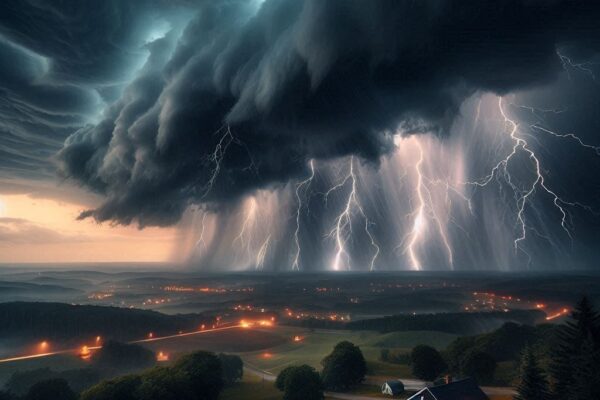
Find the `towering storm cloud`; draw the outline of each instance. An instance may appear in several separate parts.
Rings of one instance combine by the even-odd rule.
[[[561,126],[562,111],[533,107],[546,99],[568,95],[573,104],[584,91],[591,102],[598,97],[592,86],[575,82],[581,74],[594,83],[600,45],[600,4],[594,1],[556,0],[485,1],[455,0],[354,0],[102,1],[70,1],[58,3],[31,0],[3,2],[0,6],[0,128],[7,144],[0,162],[15,176],[51,175],[56,164],[60,175],[104,196],[101,206],[83,212],[80,217],[143,226],[177,224],[193,205],[204,210],[194,247],[203,246],[203,264],[271,265],[275,268],[345,268],[341,264],[393,267],[400,257],[417,270],[427,265],[477,264],[493,253],[497,264],[508,265],[516,261],[503,255],[506,248],[531,258],[531,253],[547,253],[546,246],[523,247],[527,234],[543,236],[553,245],[564,232],[571,236],[568,205],[580,206],[576,199],[565,200],[555,191],[556,174],[535,180],[550,168],[528,137],[536,133],[572,140],[566,132],[576,125],[591,131],[590,116],[582,108],[570,109],[569,125]],[[456,241],[475,240],[466,233],[486,238],[477,251],[456,250]],[[224,245],[248,248],[243,260],[223,258]],[[501,220],[498,204],[509,201],[512,220]],[[448,203],[453,195],[466,202],[460,211]],[[541,227],[545,218],[558,218],[557,229]],[[534,193],[540,193],[547,206],[533,207]],[[480,193],[497,181],[496,195]],[[503,128],[505,143],[489,133]],[[520,172],[522,184],[506,177]],[[589,164],[573,166],[585,175]],[[203,235],[210,224],[211,245]],[[306,207],[311,207],[319,221],[310,218]],[[324,237],[331,239],[327,250],[321,242]],[[435,245],[426,249],[427,235]],[[446,190],[437,191],[443,177]],[[479,215],[466,223],[466,214]],[[566,164],[571,155],[561,154]],[[395,214],[409,215],[404,221]]]
[[[221,202],[235,199],[251,190],[267,187],[306,174],[308,159],[325,159],[352,154],[374,161],[392,148],[391,135],[401,128],[406,133],[435,131],[444,134],[463,100],[477,90],[502,93],[550,81],[562,67],[557,53],[561,46],[583,46],[591,52],[598,46],[600,8],[592,2],[558,1],[467,2],[463,1],[279,1],[248,1],[206,2],[181,33],[171,31],[148,45],[152,55],[118,101],[110,106],[99,124],[83,128],[68,138],[59,156],[63,173],[108,196],[105,205],[85,213],[98,219],[128,223],[135,219],[142,225],[165,225],[177,222],[190,202]]]

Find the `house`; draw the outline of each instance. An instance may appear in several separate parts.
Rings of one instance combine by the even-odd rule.
[[[402,382],[398,381],[387,381],[382,385],[381,390],[383,394],[387,394],[393,396],[399,395],[400,394],[404,392],[404,386]]]
[[[465,379],[442,385],[424,388],[408,399],[409,400],[489,400],[488,396],[482,391],[472,378]]]

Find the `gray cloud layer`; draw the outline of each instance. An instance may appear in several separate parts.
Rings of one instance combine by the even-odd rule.
[[[563,49],[584,58],[600,47],[600,5],[592,1],[529,0],[488,2],[459,0],[431,1],[266,0],[258,9],[258,1],[210,1],[184,5],[194,17],[188,21],[172,10],[170,33],[146,46],[151,55],[121,96],[107,108],[100,122],[82,128],[68,138],[58,157],[62,174],[106,196],[104,205],[81,216],[144,225],[168,225],[177,222],[185,208],[192,202],[227,203],[256,188],[275,185],[306,174],[306,160],[355,154],[374,162],[392,147],[390,133],[400,128],[409,132],[434,131],[445,134],[463,100],[478,90],[503,93],[551,82],[562,67],[556,50]],[[156,10],[171,10],[163,3],[94,2],[87,4],[69,1],[64,9],[32,2],[22,7],[11,1],[1,7],[13,12],[0,19],[0,34],[51,61],[50,72],[42,73],[44,63],[22,52],[24,68],[2,67],[1,75],[23,80],[15,92],[26,101],[28,119],[42,108],[45,118],[60,118],[60,128],[73,125],[100,102],[112,100],[110,89],[126,78],[122,72],[138,59],[134,50]],[[33,83],[36,76],[52,77],[51,89]],[[7,60],[13,50],[0,48],[0,58]],[[4,78],[3,89],[10,92],[12,79]],[[85,8],[95,3],[99,10]],[[222,161],[216,175],[216,160]]]

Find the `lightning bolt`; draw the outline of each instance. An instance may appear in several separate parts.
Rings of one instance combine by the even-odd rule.
[[[555,208],[561,214],[560,226],[568,237],[572,240],[572,235],[567,223],[568,214],[565,206],[582,206],[578,203],[566,201],[547,185],[541,166],[541,162],[537,155],[520,133],[519,124],[508,116],[504,108],[503,97],[498,97],[498,107],[506,128],[508,126],[508,134],[513,144],[511,152],[494,166],[488,175],[478,181],[465,183],[478,187],[486,187],[494,178],[499,181],[503,180],[511,189],[515,195],[517,211],[516,221],[520,234],[514,241],[514,251],[520,250],[529,257],[527,253],[520,245],[527,237],[527,231],[537,232],[534,228],[528,226],[525,214],[527,206],[531,206],[532,199],[537,191],[541,191],[549,195]],[[523,189],[519,189],[514,182],[508,170],[509,164],[519,153],[524,153],[532,163],[534,175],[533,181]],[[577,140],[582,144],[584,143],[574,135],[560,135],[540,127],[535,127],[549,133],[554,134],[558,137],[567,137]],[[594,146],[584,146],[594,148]]]
[[[203,201],[212,190],[221,170],[223,160],[226,154],[228,149],[232,143],[242,147],[246,150],[250,162],[248,167],[244,168],[244,170],[252,170],[256,174],[258,174],[258,168],[247,146],[240,140],[234,136],[229,125],[225,124],[218,129],[213,135],[222,135],[215,146],[213,152],[206,156],[202,162],[206,165],[211,165],[210,169],[209,178],[203,189],[203,193],[199,199]]]
[[[447,254],[449,266],[453,267],[454,261],[454,256],[450,240],[445,228],[449,221],[464,231],[447,212],[444,219],[438,212],[436,205],[438,204],[432,193],[436,186],[442,185],[445,192],[445,209],[449,210],[451,206],[450,193],[454,194],[466,202],[469,210],[472,214],[471,200],[445,180],[441,179],[433,180],[426,175],[423,169],[423,164],[425,160],[425,153],[419,137],[413,135],[408,138],[403,138],[416,147],[418,158],[414,166],[414,173],[417,179],[414,188],[416,206],[412,212],[408,214],[406,218],[412,218],[411,229],[405,236],[396,250],[402,248],[404,254],[408,254],[411,270],[421,271],[423,267],[416,248],[423,239],[428,226],[428,222],[432,221],[435,225],[439,236]]]
[[[369,228],[372,224],[366,215],[357,195],[357,181],[354,168],[354,157],[351,155],[349,163],[349,171],[345,178],[338,184],[334,186],[325,193],[325,198],[326,202],[330,193],[345,186],[347,182],[351,182],[351,189],[349,193],[343,210],[335,220],[334,227],[327,236],[334,238],[336,245],[336,251],[332,267],[336,271],[341,269],[342,259],[345,259],[347,265],[346,269],[350,269],[350,257],[346,249],[347,240],[352,236],[352,217],[356,210],[365,221],[365,232],[370,239],[371,245],[375,250],[370,262],[370,271],[374,270],[375,262],[380,252],[380,248],[376,242]]]
[[[266,256],[269,246],[270,245],[271,235],[269,234],[259,249],[257,253],[256,260],[256,269],[263,269]]]
[[[203,212],[201,223],[200,235],[199,238],[196,243],[195,246],[196,249],[200,248],[200,250],[208,248],[207,247],[204,237],[205,227],[205,221],[207,213]]]
[[[574,62],[568,57],[561,53],[557,50],[557,54],[561,61],[563,68],[567,74],[568,79],[571,79],[570,69],[578,70],[589,75],[595,82],[596,77],[591,67],[597,63],[592,62],[588,62],[578,63]]]
[[[300,192],[303,188],[305,193],[313,180],[315,175],[314,160],[311,159],[309,162],[311,172],[310,176],[306,179],[302,181],[297,184],[295,192],[297,200],[296,221],[296,227],[294,237],[296,247],[296,251],[294,259],[292,265],[292,270],[299,270],[299,266],[301,249],[299,237],[300,223],[300,216],[303,205],[301,196]]]
[[[256,209],[256,202],[254,198],[249,198],[250,204],[250,208],[246,211],[246,215],[245,217],[238,235],[234,239],[232,243],[235,244],[239,242],[241,248],[245,247],[248,255],[251,253],[251,240],[249,239],[245,240],[246,232],[251,222],[254,218],[255,213]]]
[[[418,205],[414,213],[414,218],[411,231],[409,234],[408,244],[406,249],[411,263],[411,269],[419,271],[422,269],[422,265],[414,248],[420,238],[425,227],[426,222],[424,212],[425,214],[425,199],[423,193],[423,178],[421,170],[421,166],[424,158],[422,148],[419,143],[418,147],[419,149],[419,159],[415,165],[415,169],[417,174],[417,179],[416,192]]]

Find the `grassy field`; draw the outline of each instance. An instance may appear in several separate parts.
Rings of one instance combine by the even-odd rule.
[[[370,375],[410,377],[410,369],[405,365],[386,363],[378,360],[383,343],[393,349],[407,351],[417,344],[426,344],[438,347],[442,347],[454,338],[454,335],[436,332],[403,332],[399,334],[382,334],[375,332],[337,331],[319,330],[311,331],[306,329],[291,327],[276,327],[276,332],[287,339],[285,343],[265,349],[241,354],[244,360],[251,365],[275,374],[287,366],[292,365],[308,364],[320,370],[320,362],[333,348],[340,341],[347,340],[352,342],[360,347],[367,361]],[[292,341],[295,336],[300,336],[301,342]]]

